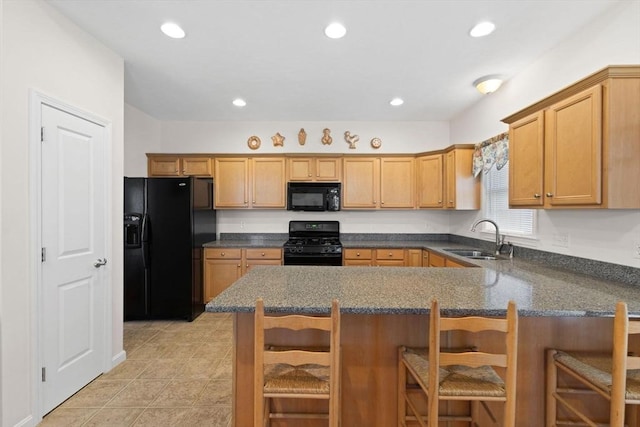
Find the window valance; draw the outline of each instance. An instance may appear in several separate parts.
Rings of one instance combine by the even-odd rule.
[[[508,133],[505,132],[475,145],[475,149],[473,157],[473,174],[475,178],[482,172],[487,173],[493,166],[495,163],[497,170],[502,169],[507,162],[509,157],[508,150]]]

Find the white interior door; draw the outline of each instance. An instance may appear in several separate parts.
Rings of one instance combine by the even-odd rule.
[[[41,111],[43,135],[41,150],[42,178],[41,188],[42,200],[41,207],[43,260],[41,264],[40,331],[43,368],[42,401],[43,414],[48,412],[103,372],[105,339],[105,308],[106,202],[105,154],[106,136],[105,127],[42,103]]]

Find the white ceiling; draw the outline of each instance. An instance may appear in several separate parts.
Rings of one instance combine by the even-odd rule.
[[[123,57],[125,62],[125,101],[160,120],[368,121],[373,120],[449,120],[482,98],[471,84],[476,78],[489,74],[500,74],[509,78],[598,16],[616,5],[621,0],[448,0],[362,0],[358,1],[300,0],[161,0],[48,0],[50,4]],[[168,39],[158,29],[165,20],[180,24],[188,35],[182,40]],[[468,30],[483,19],[496,23],[496,32],[484,38],[470,38]],[[347,35],[341,40],[328,39],[323,32],[324,27],[334,19],[347,26]],[[237,97],[244,98],[248,104],[245,108],[234,107],[230,102]],[[401,96],[406,102],[400,107],[391,107],[388,101]]]

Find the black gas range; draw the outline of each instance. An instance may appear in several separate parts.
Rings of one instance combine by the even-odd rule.
[[[284,265],[307,265],[338,266],[342,266],[342,245],[340,241],[339,221],[289,221],[289,239],[284,245]]]

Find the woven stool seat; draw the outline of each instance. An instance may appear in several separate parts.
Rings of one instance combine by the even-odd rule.
[[[463,317],[459,318],[440,318],[438,301],[433,300],[431,307],[429,334],[429,348],[400,347],[398,355],[398,427],[404,427],[409,422],[416,422],[423,427],[437,427],[439,421],[465,421],[474,425],[479,401],[493,420],[498,420],[484,401],[504,401],[504,412],[498,424],[507,427],[515,427],[515,399],[517,347],[517,311],[513,302],[509,302],[506,318]],[[492,331],[502,333],[504,351],[496,354],[479,351],[476,347],[448,349],[440,346],[440,332],[450,333],[454,331],[463,331],[472,334],[484,331]],[[443,415],[439,413],[439,400],[459,400],[471,402],[471,412],[468,416],[454,415]],[[426,400],[421,403],[416,398],[415,390],[421,391]],[[493,367],[503,368],[506,373],[504,380]],[[420,413],[420,406],[427,406],[427,414]]]
[[[330,389],[330,371],[328,367],[310,364],[298,366],[293,366],[285,364],[265,365],[264,384],[264,394],[271,394],[301,393],[312,394],[328,394]]]
[[[629,354],[629,335],[640,334],[640,321],[630,321],[626,302],[617,302],[613,330],[613,347],[610,353],[547,349],[546,412],[547,425],[579,421],[589,425],[605,423],[613,427],[640,426],[640,357]],[[609,412],[608,423],[601,418],[594,419],[595,414],[585,411],[585,407],[589,410],[591,405],[586,405],[580,400],[589,395],[598,395],[607,400],[609,404]],[[573,381],[577,380],[579,385],[566,386],[563,377],[570,377]],[[560,405],[565,411],[559,411]]]

